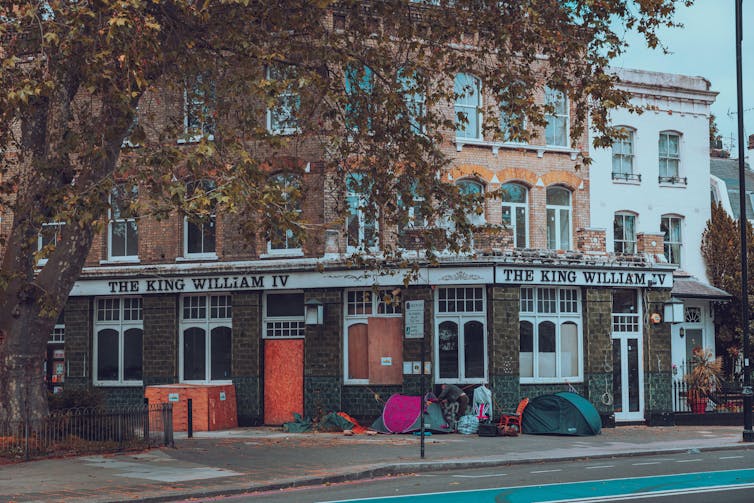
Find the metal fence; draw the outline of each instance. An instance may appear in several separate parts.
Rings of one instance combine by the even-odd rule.
[[[173,433],[172,404],[146,404],[138,406],[108,410],[93,408],[79,408],[53,411],[47,418],[15,421],[0,421],[0,457],[23,459],[42,456],[109,452],[138,449],[159,445],[174,445]]]
[[[708,403],[705,413],[731,413],[742,412],[743,408],[742,396],[740,387],[736,385],[731,386],[723,385],[720,389],[710,394]],[[691,413],[692,410],[688,400],[688,383],[679,380],[673,382],[673,412]]]

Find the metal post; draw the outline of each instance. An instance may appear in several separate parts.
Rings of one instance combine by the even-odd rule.
[[[423,460],[425,456],[425,425],[424,418],[425,396],[425,356],[426,346],[425,337],[422,337],[421,344],[421,357],[420,380],[420,399],[421,397],[420,406],[420,456]]]
[[[188,438],[193,438],[193,418],[192,403],[192,399],[189,398],[187,401],[187,418]]]
[[[747,239],[746,234],[747,228],[746,209],[746,192],[744,146],[743,101],[742,68],[742,40],[743,36],[742,21],[742,0],[736,0],[736,57],[737,93],[738,147],[740,216],[739,221],[741,240],[741,298],[743,353],[744,363],[743,369],[744,375],[743,392],[743,412],[744,418],[743,441],[748,442],[754,441],[754,433],[752,429],[752,393],[749,358],[749,316],[748,293],[747,260]]]
[[[143,432],[144,440],[148,448],[151,444],[150,433],[150,413],[149,402],[148,398],[144,398],[144,415]]]

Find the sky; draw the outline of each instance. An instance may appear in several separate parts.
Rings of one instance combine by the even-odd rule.
[[[696,0],[692,7],[679,6],[675,20],[684,24],[683,28],[664,29],[660,31],[660,38],[670,53],[665,55],[661,50],[648,49],[642,37],[634,33],[628,33],[626,38],[630,45],[627,51],[610,63],[615,66],[704,77],[711,82],[711,89],[720,93],[712,107],[725,147],[737,158],[737,113],[735,30],[735,0]],[[743,34],[742,51],[744,123],[745,138],[754,133],[754,0],[743,0]],[[754,153],[748,151],[745,155],[752,157]]]

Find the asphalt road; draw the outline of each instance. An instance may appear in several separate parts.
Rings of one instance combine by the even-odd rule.
[[[727,503],[749,503],[754,500],[754,450],[729,450],[716,452],[697,452],[649,457],[626,457],[553,463],[524,464],[481,469],[426,473],[265,493],[256,493],[201,501],[264,503],[296,502],[300,503],[360,501],[377,503],[472,502],[478,503],[583,502],[621,501],[705,503],[723,500]]]

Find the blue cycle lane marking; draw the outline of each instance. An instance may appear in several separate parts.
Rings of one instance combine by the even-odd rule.
[[[508,487],[470,491],[460,491],[352,500],[345,500],[339,503],[355,502],[366,503],[395,503],[409,500],[414,503],[527,503],[627,496],[642,493],[663,493],[678,491],[700,490],[707,487],[738,486],[754,484],[754,469],[735,470],[668,475],[634,478],[612,479],[530,486]]]

